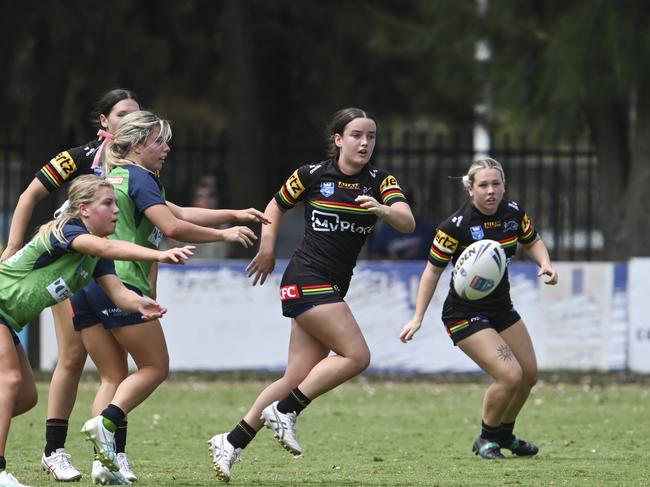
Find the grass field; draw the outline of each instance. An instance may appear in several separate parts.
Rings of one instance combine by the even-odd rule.
[[[299,417],[299,438],[306,452],[303,459],[295,459],[277,445],[268,430],[262,430],[244,453],[243,462],[234,465],[232,485],[337,486],[640,486],[650,485],[650,424],[647,385],[616,385],[597,386],[539,383],[518,421],[517,432],[540,445],[540,454],[534,458],[513,458],[500,462],[483,461],[471,453],[471,444],[479,430],[481,402],[486,382],[456,384],[428,382],[366,381],[361,378],[318,399]],[[168,382],[130,415],[127,451],[142,486],[205,486],[221,484],[212,472],[207,446],[209,436],[232,429],[264,384],[260,382],[203,381],[190,378]],[[7,453],[9,468],[23,483],[35,486],[54,485],[38,466],[43,444],[47,384],[39,385],[40,401],[35,409],[13,421]],[[87,417],[96,383],[83,381],[71,423],[67,447],[84,476],[79,485],[91,485],[90,474],[91,453],[78,431]]]

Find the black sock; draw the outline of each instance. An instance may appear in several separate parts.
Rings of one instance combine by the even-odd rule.
[[[498,426],[493,427],[488,425],[482,420],[482,425],[481,438],[493,441],[497,441],[499,438],[500,427]]]
[[[515,422],[510,423],[501,423],[500,428],[499,435],[500,441],[504,444],[510,444],[514,440],[514,436],[513,431],[515,426]]]
[[[45,457],[51,456],[53,452],[60,448],[64,448],[68,430],[68,419],[50,418],[46,420],[46,444],[44,450]]]
[[[0,471],[2,471],[6,469],[6,461],[4,456],[0,456]]]
[[[115,438],[116,453],[125,453],[125,448],[127,436],[127,429],[128,421],[124,419],[118,426],[117,431],[116,429],[114,440]]]
[[[283,413],[294,412],[297,416],[305,408],[310,404],[311,400],[308,398],[296,387],[283,399],[278,403],[277,408],[279,412]]]
[[[255,436],[257,432],[244,420],[242,419],[238,425],[228,434],[227,438],[228,442],[236,448],[245,448]]]
[[[101,413],[101,416],[113,423],[115,427],[114,432],[116,431],[118,426],[124,421],[126,414],[117,406],[113,404],[109,404]],[[106,427],[106,423],[104,420],[104,424]]]

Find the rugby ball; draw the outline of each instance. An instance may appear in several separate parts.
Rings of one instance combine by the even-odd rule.
[[[498,286],[505,272],[507,264],[505,253],[500,244],[494,240],[484,239],[475,242],[467,247],[462,253],[455,264],[453,278],[454,289],[461,298],[469,300],[476,300],[486,297]]]

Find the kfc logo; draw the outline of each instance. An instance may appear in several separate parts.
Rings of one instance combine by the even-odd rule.
[[[300,295],[297,285],[293,284],[291,285],[284,286],[280,288],[281,301],[297,299],[301,296]]]

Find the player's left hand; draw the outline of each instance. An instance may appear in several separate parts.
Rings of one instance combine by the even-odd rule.
[[[152,299],[146,296],[142,296],[137,310],[141,313],[143,321],[148,321],[160,318],[167,312],[167,309]]]
[[[387,213],[388,207],[379,203],[374,197],[366,195],[358,195],[355,200],[361,207],[366,209],[370,212],[381,218]]]
[[[272,222],[266,217],[264,213],[254,208],[247,208],[249,209],[235,210],[235,219],[237,222],[241,222],[245,223],[250,222],[260,222],[263,224],[268,224]]]
[[[542,265],[538,273],[538,277],[545,275],[550,277],[544,283],[548,285],[553,285],[557,284],[558,280],[558,275],[556,271],[549,265]]]

